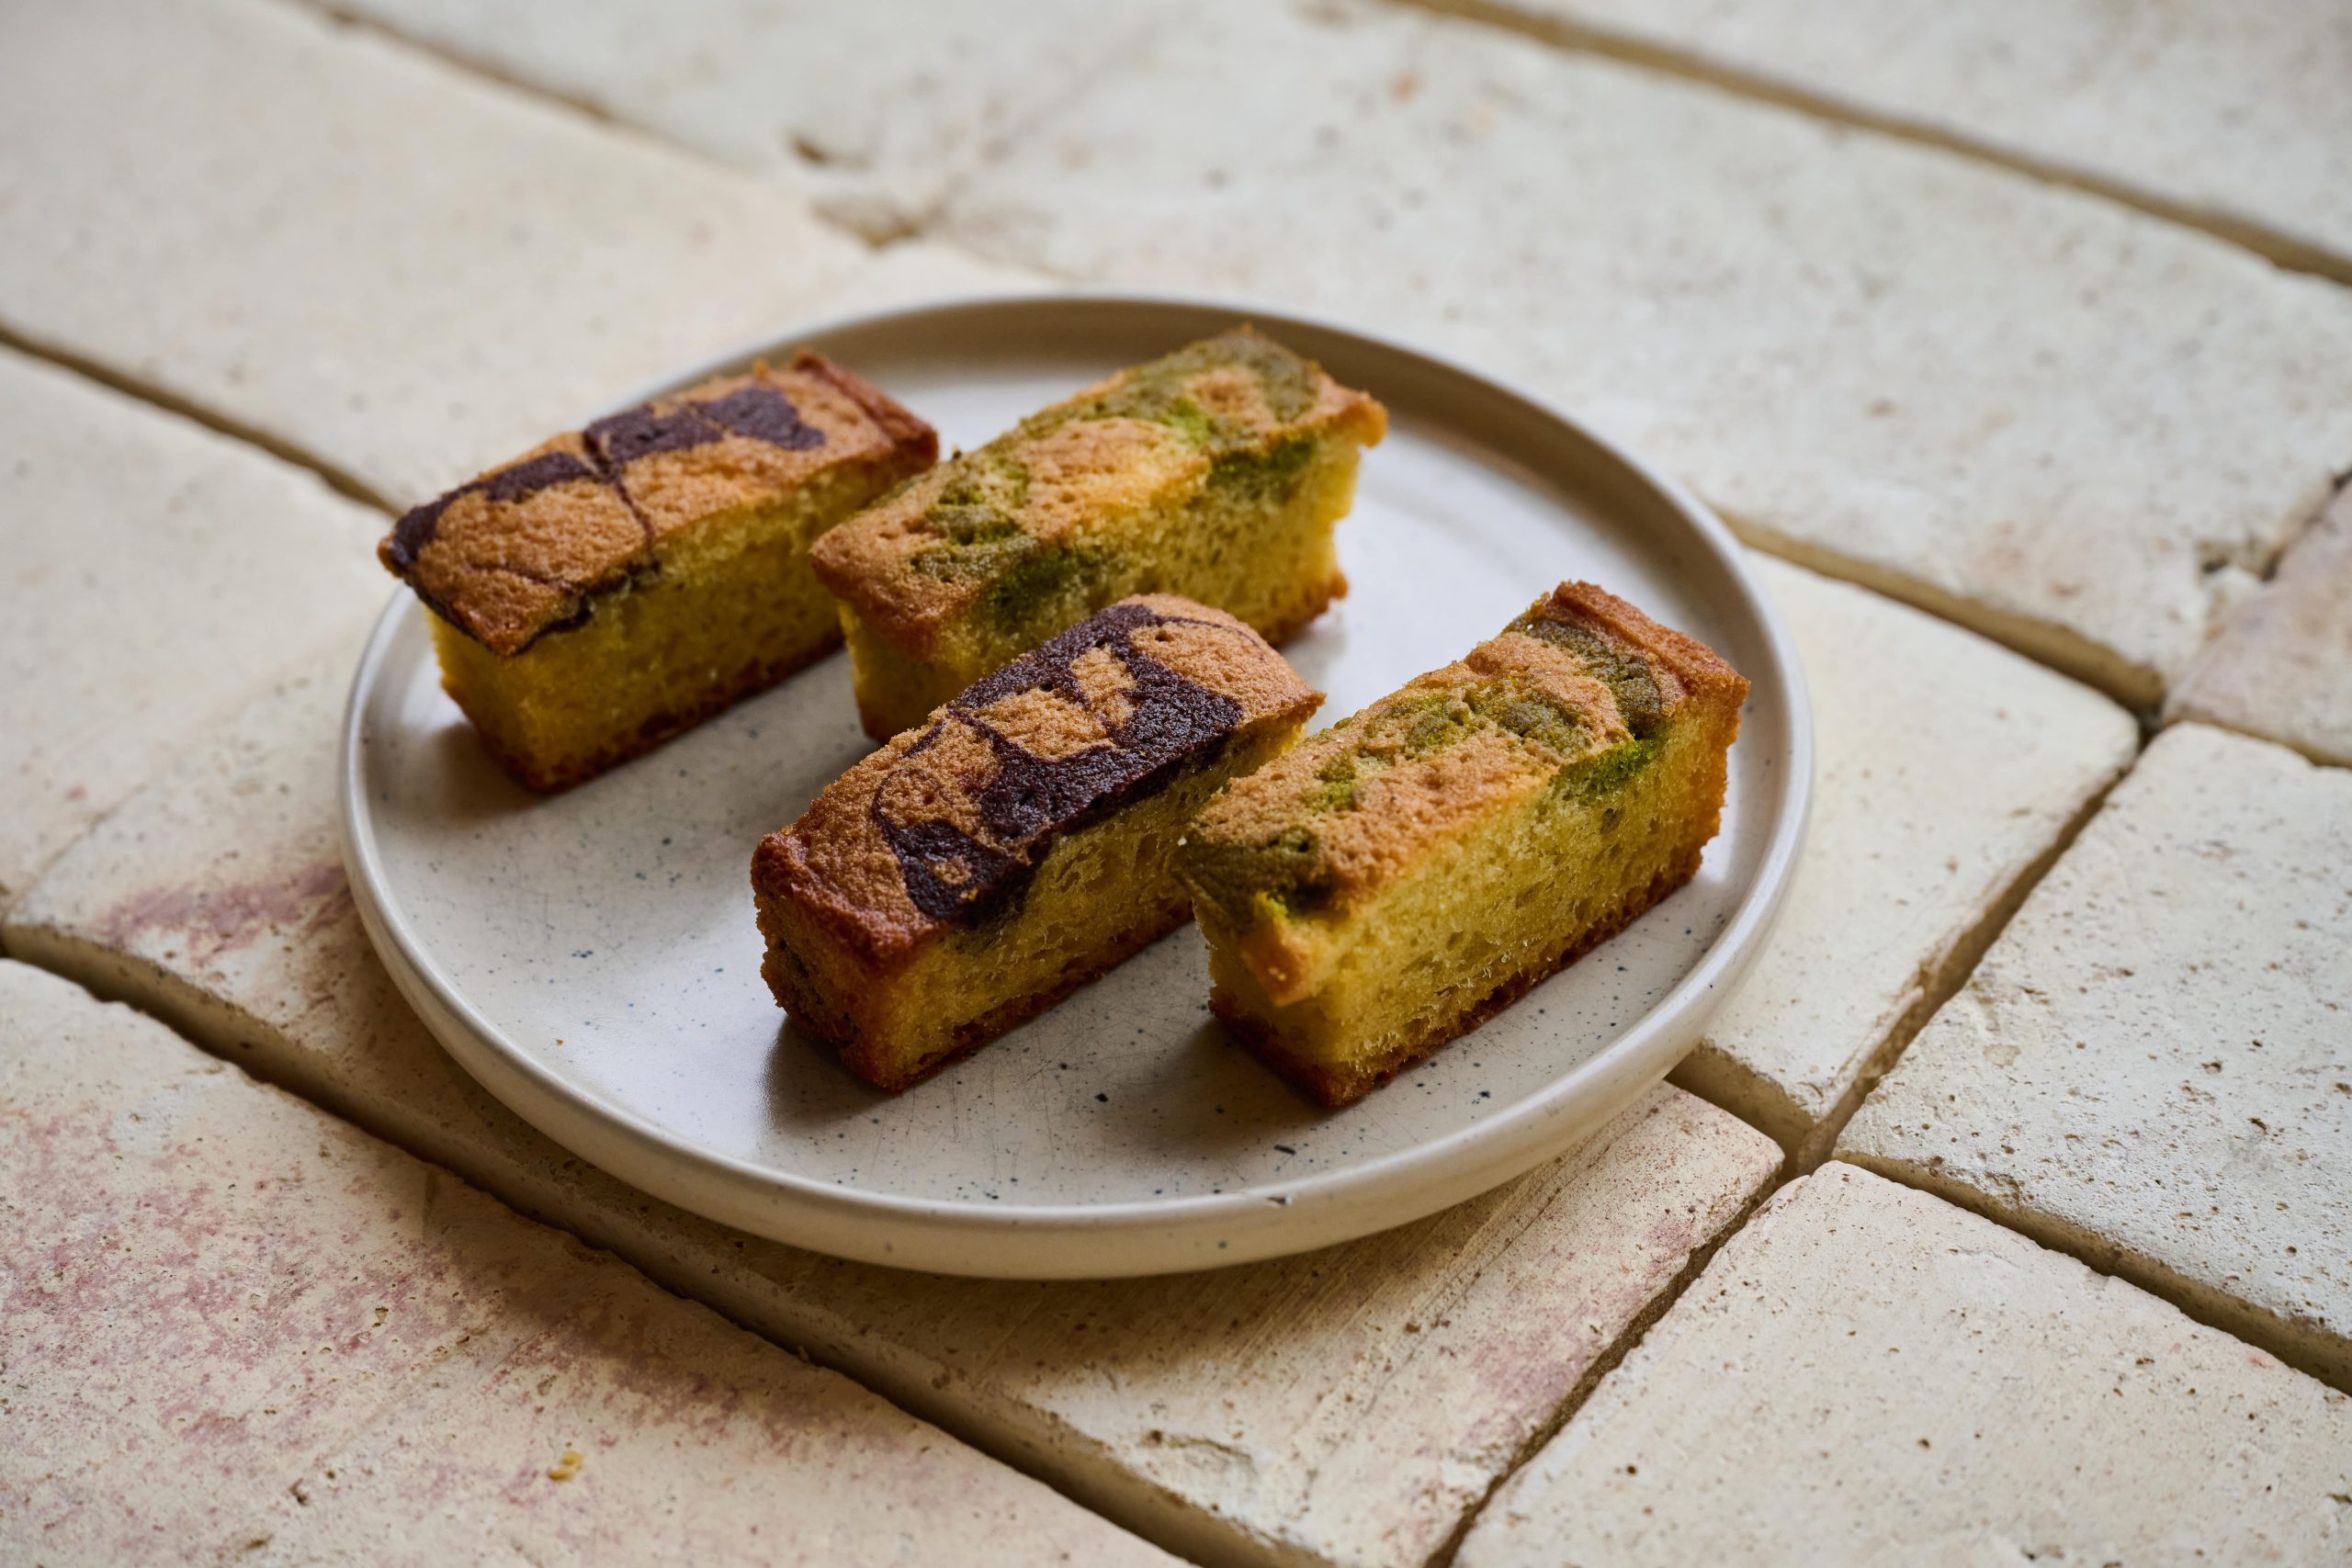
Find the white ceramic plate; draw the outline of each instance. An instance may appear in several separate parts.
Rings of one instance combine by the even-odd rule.
[[[356,672],[341,759],[346,860],[367,928],[402,990],[452,1055],[509,1107],[570,1149],[640,1189],[741,1228],[847,1258],[961,1274],[1044,1278],[1171,1272],[1301,1251],[1404,1223],[1483,1191],[1566,1149],[1662,1076],[1685,1052],[1761,946],[1799,851],[1811,779],[1810,718],[1792,644],[1723,525],[1679,488],[1555,412],[1461,367],[1337,326],[1211,303],[1082,296],[976,301],[865,317],[690,368],[663,391],[807,341],[875,380],[967,447],[1084,382],[1250,317],[1389,407],[1390,436],[1365,458],[1355,511],[1340,534],[1351,594],[1284,652],[1330,696],[1317,721],[1331,722],[1483,640],[1562,578],[1589,578],[1713,646],[1752,682],[1722,830],[1693,883],[1473,1034],[1346,1111],[1314,1109],[1222,1037],[1205,1011],[1205,951],[1189,927],[948,1071],[896,1098],[867,1089],[786,1022],[763,983],[747,872],[753,846],[865,750],[838,655],[653,753],[560,796],[534,798],[492,766],[438,684],[423,612],[405,592],[389,606]]]

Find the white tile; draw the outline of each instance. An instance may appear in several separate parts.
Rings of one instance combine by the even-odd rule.
[[[517,1217],[474,1189],[208,1056],[158,1023],[20,964],[0,965],[0,1191],[13,1266],[0,1325],[10,1441],[0,1447],[0,1557],[21,1562],[1168,1562],[1166,1556],[854,1386],[660,1290],[626,1265]]]
[[[1862,590],[1758,557],[1755,563],[1793,631],[1815,709],[1816,752],[1814,801],[1803,857],[1779,926],[1747,981],[1720,1012],[1674,1079],[1776,1136],[1808,1168],[1887,1059],[1920,1025],[2014,907],[2015,888],[2054,851],[2064,831],[2131,762],[2139,746],[2138,724],[2109,699],[1961,628]]]
[[[1757,543],[1945,613],[2143,706],[2190,661],[2223,604],[2310,515],[2352,454],[2352,295],[2200,234],[2015,174],[1470,24],[1397,9],[1203,2],[1035,125],[949,201],[935,234],[1061,275],[1269,297],[1445,347],[1516,378],[1681,473]],[[1233,87],[1234,61],[1253,61],[1250,91]]]
[[[382,517],[334,493],[312,475],[43,363],[0,348],[0,518],[6,518],[0,571],[0,780],[9,802],[0,816],[0,909],[4,909],[62,848],[165,766],[190,741],[233,713],[278,669],[315,654],[323,641],[359,625],[387,596],[390,584],[370,557]]]
[[[2279,747],[2191,724],[2164,731],[2001,936],[1964,989],[1943,1009],[1848,1125],[1838,1156],[1938,1190],[2154,1289],[2340,1387],[2352,1383],[2352,773],[2316,767]]]
[[[1836,1163],[1782,1190],[1736,1236],[1566,1427],[1500,1490],[1464,1541],[1462,1568],[1562,1564],[1991,1563],[2309,1563],[2340,1561],[2352,1539],[2352,1401],[2142,1292],[1934,1198]]]
[[[864,248],[776,186],[514,91],[296,6],[255,0],[28,0],[0,9],[0,146],[41,153],[0,158],[0,321],[27,339],[85,360],[302,453],[397,504],[408,504],[514,453],[676,366],[786,325],[865,257]]]
[[[510,0],[492,10],[459,0],[342,0],[337,9],[531,89],[582,105],[763,176],[813,199],[823,212],[877,240],[917,229],[944,194],[1021,134],[1031,119],[1127,51],[1143,30],[1175,19],[1171,6],[1125,0],[899,0],[888,6],[844,6],[823,0],[737,0],[724,6],[618,0],[586,7],[561,0]]]
[[[1647,47],[1701,70],[1794,93],[1875,123],[1894,123],[1999,154],[2237,236],[2272,254],[2352,277],[2352,12],[2303,0],[2176,0],[2165,5],[2116,5],[2104,0],[1897,0],[1859,11],[1838,0],[1503,0],[1529,18],[1571,24],[1612,46]]]

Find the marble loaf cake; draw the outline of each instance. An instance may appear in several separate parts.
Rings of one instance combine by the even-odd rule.
[[[1028,1018],[1185,920],[1190,906],[1171,866],[1186,822],[1216,788],[1288,748],[1320,699],[1257,634],[1233,617],[1175,596],[1144,596],[1114,604],[983,679],[828,785],[795,825],[763,840],[752,874],[770,986],[799,1028],[833,1044],[858,1077],[894,1091]]]
[[[1713,651],[1588,583],[1566,583],[1459,662],[1421,677],[1219,793],[1191,828],[1179,863],[1209,948],[1214,1013],[1272,1066],[1322,1102],[1344,1105],[1482,1021],[1689,880],[1717,828],[1747,682]]]
[[[1383,407],[1261,333],[1241,327],[1110,378],[1033,415],[987,446],[949,460],[826,536],[813,556],[819,578],[841,599],[859,710],[868,731],[879,739],[912,724],[979,676],[1112,602],[1138,592],[1175,592],[1229,612],[1277,644],[1299,631],[1346,587],[1333,547],[1334,525],[1351,505],[1360,449],[1383,438]]]
[[[937,458],[933,429],[854,375],[805,350],[786,367],[722,378],[566,434],[404,515],[379,547],[379,558],[428,604],[444,683],[492,754],[523,783],[544,791],[568,786],[649,749],[823,654],[839,642],[838,614],[808,564],[817,536]]]

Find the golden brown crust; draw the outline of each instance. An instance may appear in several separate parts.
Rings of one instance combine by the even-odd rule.
[[[1220,792],[1193,826],[1186,872],[1198,894],[1217,903],[1232,925],[1247,928],[1259,896],[1341,909],[1364,902],[1443,840],[1579,763],[1596,763],[1675,723],[1692,704],[1738,707],[1747,683],[1712,650],[1589,583],[1564,583],[1464,660],[1422,676]]]
[[[1321,700],[1260,637],[1231,616],[1173,595],[1146,595],[1120,602],[981,681],[833,782],[790,829],[766,837],[753,859],[753,884],[763,900],[783,900],[869,962],[885,963],[950,927],[981,919],[1013,897],[1054,839],[1149,793],[1267,726],[1297,724]]]
[[[1051,548],[1197,481],[1218,463],[1261,457],[1292,442],[1335,436],[1372,446],[1385,433],[1385,412],[1370,396],[1338,384],[1316,366],[1245,326],[1096,383],[1035,414],[1011,432],[886,497],[820,540],[811,559],[820,581],[890,642],[918,658],[928,657],[940,628],[999,586],[1039,548]]]
[[[1728,699],[1735,707],[1745,700],[1749,683],[1718,653],[1696,638],[1656,621],[1636,607],[1588,581],[1565,581],[1532,606],[1521,621],[1588,625],[1639,651],[1652,663],[1671,671],[1680,688],[1674,706],[1665,716],[1670,720],[1680,709],[1680,701],[1692,695]]]
[[[719,378],[566,434],[404,515],[379,547],[379,559],[448,622],[506,658],[592,613],[597,596],[650,571],[708,520],[779,501],[820,472],[851,463],[912,474],[936,459],[936,437],[928,425],[853,375],[803,349],[783,371],[760,365],[748,374]]]
[[[935,461],[937,438],[935,431],[863,377],[806,347],[796,350],[789,372],[828,383],[860,408],[893,446],[927,447]]]
[[[603,474],[582,435],[570,432],[406,514],[379,545],[379,559],[446,619],[503,655],[517,652],[542,631],[576,618],[590,595],[625,582],[647,548],[646,527]]]

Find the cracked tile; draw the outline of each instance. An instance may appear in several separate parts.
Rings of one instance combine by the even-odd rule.
[[[1181,13],[1137,0],[1019,0],[1015,3],[842,6],[824,0],[746,0],[719,8],[621,0],[587,8],[560,0],[511,0],[492,12],[461,0],[338,0],[335,8],[506,79],[610,116],[765,177],[812,200],[830,217],[875,240],[893,238],[928,222],[939,200],[1084,81],[1114,64],[1147,29],[1171,24]]]
[[[2287,551],[2270,581],[2224,626],[2167,705],[2167,718],[2199,720],[2287,744],[2323,762],[2352,768],[2352,491],[2346,491],[2316,525]]]

